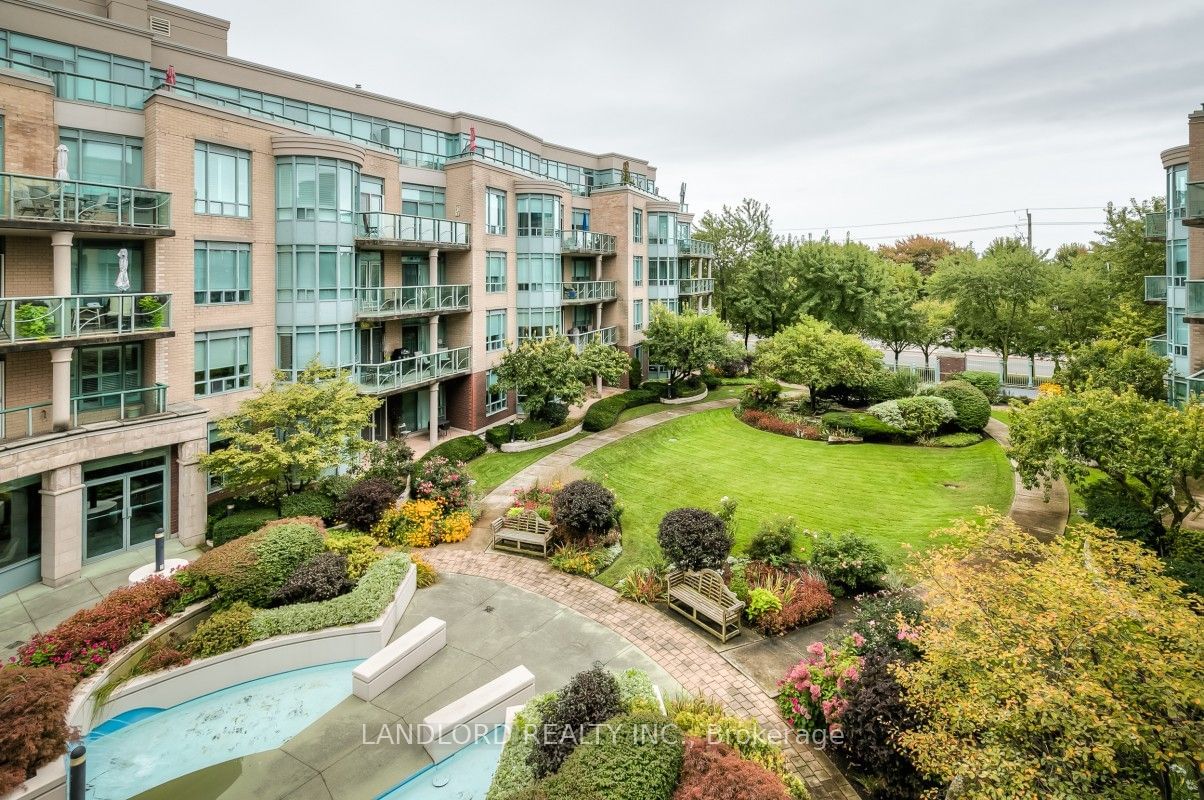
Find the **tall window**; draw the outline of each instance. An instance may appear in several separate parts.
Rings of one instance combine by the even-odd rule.
[[[649,258],[649,285],[667,286],[676,283],[678,276],[678,261],[674,258]]]
[[[572,208],[572,229],[586,231],[590,230],[590,213],[588,209]]]
[[[505,234],[507,230],[506,217],[506,195],[504,191],[491,188],[486,189],[486,200],[487,210],[486,218],[487,234]]]
[[[125,248],[127,260],[127,274],[130,281],[130,291],[137,293],[143,291],[143,249],[141,243],[110,240],[94,240],[77,243],[72,249],[72,290],[74,294],[91,294],[106,295],[115,293],[115,283],[120,270],[120,251]]]
[[[520,308],[516,310],[518,339],[521,341],[529,339],[542,339],[555,335],[560,332],[562,312],[558,306],[547,308]]]
[[[445,190],[441,187],[428,186],[411,184],[404,184],[402,191],[402,210],[403,214],[442,219],[445,219]]]
[[[194,153],[194,184],[195,196],[194,209],[195,213],[243,217],[250,217],[250,152],[198,141]]]
[[[507,405],[507,396],[506,392],[500,389],[498,376],[494,370],[488,370],[486,380],[486,414],[491,415],[505,410]]]
[[[638,243],[643,241],[643,212],[639,209],[633,209],[632,215],[632,241]]]
[[[658,214],[649,214],[649,220],[648,240],[649,244],[667,244],[671,235],[671,219],[669,214]]]
[[[72,179],[90,182],[135,186],[143,185],[143,140],[139,138],[68,128],[59,128],[60,143],[68,148],[68,172]]]
[[[643,300],[634,300],[632,318],[634,330],[642,330],[644,322],[644,305]]]
[[[531,194],[520,194],[517,198],[518,236],[542,236],[551,235],[560,230],[561,208],[560,198],[555,195]]]
[[[506,292],[507,262],[507,253],[500,251],[488,251],[486,257],[486,279],[485,286],[486,292]]]
[[[516,267],[517,287],[518,291],[539,291],[556,289],[561,282],[561,257],[555,254],[527,253],[518,253],[516,260]]]
[[[200,397],[248,388],[251,380],[250,361],[250,347],[251,333],[249,329],[210,332],[194,333],[194,395]]]
[[[632,269],[632,281],[634,286],[642,286],[644,277],[643,272],[643,256],[633,256]]]
[[[486,319],[486,337],[485,348],[487,352],[497,351],[503,349],[505,341],[507,312],[503,309],[488,311]]]
[[[362,213],[383,212],[384,179],[360,175],[359,183],[358,211]]]
[[[317,246],[309,245],[278,245],[277,250],[277,303],[302,303],[318,301],[351,300],[354,296],[355,285],[353,248],[328,245]]]
[[[360,185],[358,170],[353,163],[338,160],[303,156],[277,158],[276,166],[276,220],[282,220],[351,222],[357,204],[356,187]]]
[[[244,303],[250,300],[251,281],[250,268],[250,244],[198,241],[194,245],[194,303],[200,304]]]

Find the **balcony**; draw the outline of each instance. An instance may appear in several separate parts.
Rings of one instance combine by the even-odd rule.
[[[714,257],[714,248],[712,243],[706,242],[691,238],[679,238],[677,244],[678,254],[697,257]]]
[[[1187,389],[1189,398],[1199,395],[1204,395],[1204,370],[1191,374],[1187,379]]]
[[[155,384],[150,386],[73,396],[70,403],[72,429],[99,423],[124,422],[164,413],[167,409],[165,384]],[[51,400],[33,404],[0,409],[0,441],[11,442],[51,433]]]
[[[1165,212],[1155,212],[1144,215],[1145,238],[1150,241],[1156,241],[1165,240],[1167,232],[1167,218]]]
[[[1150,352],[1160,357],[1169,358],[1169,345],[1166,334],[1148,338],[1145,341],[1147,348]]]
[[[617,341],[617,326],[610,326],[585,332],[566,334],[570,342],[580,351],[588,344],[598,338],[603,344],[614,345]]]
[[[0,298],[0,352],[42,349],[71,345],[115,343],[122,340],[150,339],[172,336],[172,294],[113,294],[109,295],[23,297]]]
[[[357,215],[356,240],[370,243],[373,248],[394,249],[444,249],[467,250],[470,245],[470,223],[443,219],[379,212],[368,212]]]
[[[581,230],[562,231],[561,248],[563,254],[592,255],[614,255],[616,251],[616,240],[613,235]]]
[[[1194,227],[1204,227],[1204,182],[1188,182],[1186,196],[1186,205],[1182,220],[1183,225]]]
[[[1144,277],[1145,285],[1145,302],[1153,304],[1165,303],[1167,299],[1168,278],[1164,275],[1148,275]]]
[[[564,284],[562,302],[566,305],[577,305],[609,301],[617,299],[616,282],[612,281],[587,281],[568,283]]]
[[[471,369],[471,347],[440,350],[430,354],[419,354],[378,364],[357,364],[354,369],[354,378],[363,393],[381,395],[426,385],[445,378],[468,373]]]
[[[1184,321],[1192,323],[1204,323],[1204,280],[1187,280],[1184,301]]]
[[[678,289],[679,295],[688,295],[709,294],[714,292],[714,280],[710,278],[703,279],[684,279],[680,280]]]
[[[356,289],[357,316],[362,319],[386,319],[413,316],[430,316],[435,314],[464,312],[470,309],[470,293],[468,285],[458,284],[454,285],[442,285],[399,287],[361,287]]]
[[[68,230],[91,234],[144,238],[171,236],[171,195],[166,192],[134,187],[4,173],[0,173],[0,232],[17,231],[24,235]]]

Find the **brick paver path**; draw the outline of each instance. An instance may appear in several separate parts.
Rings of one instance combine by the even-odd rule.
[[[1042,488],[1025,488],[1018,473],[1014,471],[1014,495],[1009,515],[1020,527],[1042,541],[1048,542],[1061,535],[1067,525],[1069,513],[1069,495],[1065,483],[1059,479],[1051,488],[1047,502]],[[993,417],[987,422],[986,432],[1006,450],[1010,445],[1007,425]]]
[[[856,800],[859,796],[822,751],[806,743],[796,742],[778,713],[775,702],[692,631],[653,608],[621,599],[613,590],[591,580],[561,573],[534,559],[491,552],[440,547],[424,552],[424,557],[439,570],[501,581],[556,601],[604,625],[634,645],[659,664],[687,691],[703,693],[722,702],[732,713],[753,718],[787,744],[783,748],[793,768],[807,784],[814,800]]]

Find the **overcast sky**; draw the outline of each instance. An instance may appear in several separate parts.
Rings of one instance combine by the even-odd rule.
[[[385,3],[362,0],[179,0],[181,4],[231,21],[230,55],[447,110],[476,113],[509,122],[548,141],[596,152],[615,151],[647,159],[657,167],[661,193],[676,199],[680,181],[688,181],[688,201],[695,214],[752,196],[770,204],[778,232],[845,235],[847,226],[947,217],[964,218],[853,228],[851,234],[873,244],[911,232],[937,233],[982,247],[993,236],[1020,231],[1024,212],[965,217],[1012,209],[1082,207],[1086,210],[1035,210],[1035,245],[1045,247],[1092,238],[1094,226],[1049,223],[1102,220],[1102,204],[1165,193],[1159,151],[1186,142],[1186,116],[1204,103],[1204,3],[1113,0],[954,2],[656,2],[625,0],[583,4],[556,0]]]

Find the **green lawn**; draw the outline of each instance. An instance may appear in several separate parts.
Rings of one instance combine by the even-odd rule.
[[[991,416],[1004,424],[1010,426],[1013,413],[1010,409],[1004,409],[992,408],[991,412]]]
[[[489,452],[468,463],[467,468],[468,473],[476,482],[474,489],[481,496],[487,494],[512,476],[539,459],[588,434],[582,433],[569,439],[530,450],[515,453]]]
[[[586,456],[576,464],[615,491],[624,509],[624,553],[599,579],[611,585],[632,568],[649,564],[659,553],[654,531],[664,513],[679,506],[696,506],[714,509],[725,494],[738,500],[736,550],[744,548],[762,520],[791,515],[806,530],[860,531],[880,543],[894,562],[902,559],[905,547],[927,547],[935,541],[928,534],[984,505],[1005,511],[1011,504],[1012,484],[1011,469],[999,445],[990,440],[965,448],[927,448],[869,444],[834,446],[757,431],[736,420],[728,408],[686,416],[633,435]]]

